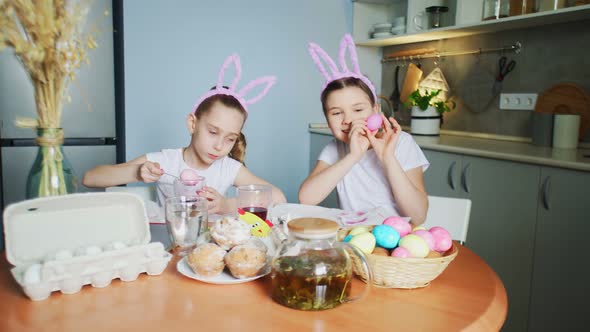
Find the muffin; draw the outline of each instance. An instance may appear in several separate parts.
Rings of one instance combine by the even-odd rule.
[[[225,217],[214,224],[210,232],[213,239],[222,249],[228,250],[238,245],[246,243],[251,237],[250,226],[244,222],[234,217]]]
[[[226,255],[226,251],[213,243],[206,243],[195,248],[187,257],[189,265],[193,271],[201,276],[208,277],[214,277],[220,275],[225,266],[224,257]]]
[[[240,245],[233,248],[225,257],[225,261],[232,275],[236,278],[247,278],[257,276],[266,263],[266,254],[265,250],[255,245],[248,244],[246,245]]]

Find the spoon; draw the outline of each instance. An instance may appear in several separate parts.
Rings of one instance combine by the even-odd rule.
[[[163,172],[163,175],[167,175],[173,177],[177,179],[179,179],[179,177],[166,172]]]

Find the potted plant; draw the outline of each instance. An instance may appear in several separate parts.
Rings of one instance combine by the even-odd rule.
[[[408,101],[404,104],[408,107],[411,107],[411,132],[413,135],[434,136],[438,136],[440,133],[440,127],[442,123],[442,116],[444,112],[449,112],[457,106],[454,101],[447,102],[438,97],[437,97],[442,90],[423,91],[425,92],[423,94],[418,88],[408,96]]]

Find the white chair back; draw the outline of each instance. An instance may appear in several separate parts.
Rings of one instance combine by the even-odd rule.
[[[426,219],[424,225],[427,229],[434,226],[440,226],[446,229],[450,234],[453,240],[461,241],[462,243],[466,241],[470,215],[471,205],[471,200],[467,199],[432,196],[428,196],[429,202],[429,207]]]
[[[106,192],[123,192],[132,193],[138,195],[142,199],[147,202],[148,201],[157,201],[155,187],[154,185],[148,185],[146,186],[117,186],[104,188]]]

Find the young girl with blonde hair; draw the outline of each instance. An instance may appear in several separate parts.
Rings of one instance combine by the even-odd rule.
[[[236,90],[241,74],[240,58],[236,55],[232,55],[226,59],[221,69],[216,86],[200,98],[189,115],[186,124],[191,137],[190,143],[187,147],[174,149],[165,149],[159,152],[148,153],[125,163],[114,165],[101,165],[90,170],[84,175],[83,184],[88,187],[107,187],[137,182],[156,183],[159,202],[162,206],[166,198],[174,195],[173,182],[184,169],[194,169],[197,174],[206,178],[207,186],[198,194],[209,199],[209,213],[227,214],[235,211],[235,199],[224,198],[224,195],[231,185],[236,186],[247,184],[269,184],[268,182],[254,175],[243,163],[245,155],[246,143],[242,130],[248,115],[248,106],[260,100],[275,82],[275,77],[263,77],[253,80],[240,90]],[[232,63],[235,68],[235,76],[229,87],[223,85],[225,71]],[[286,202],[285,195],[277,188],[272,186],[272,195],[275,203]],[[246,100],[245,95],[255,87],[265,85],[257,96]]]

